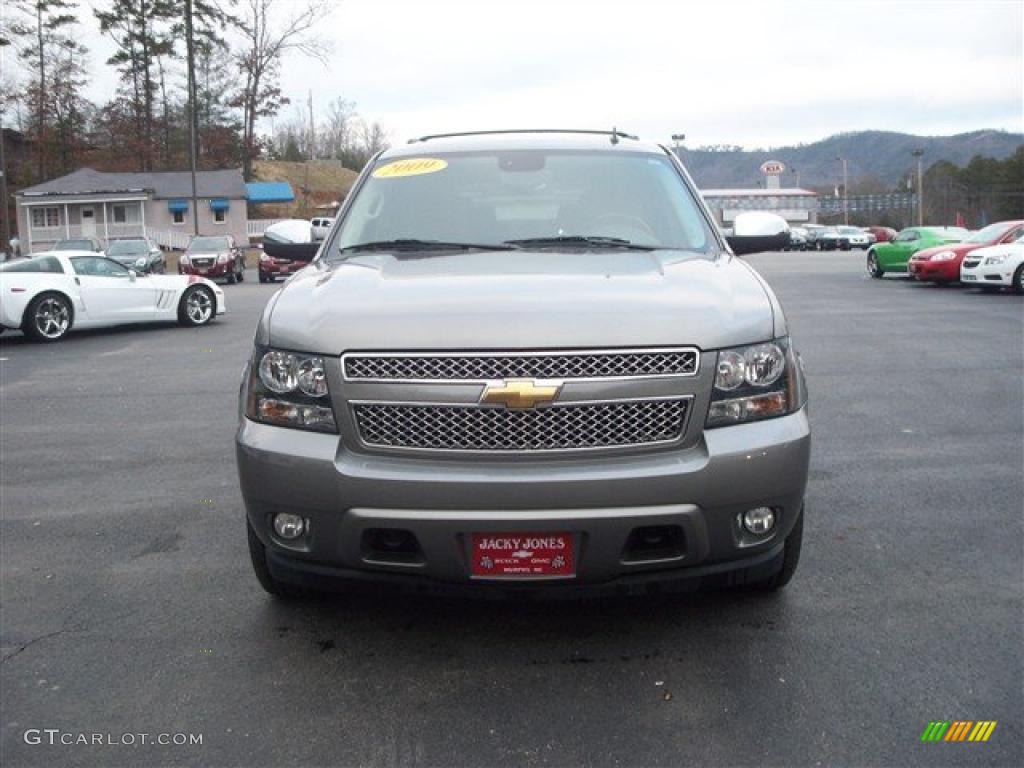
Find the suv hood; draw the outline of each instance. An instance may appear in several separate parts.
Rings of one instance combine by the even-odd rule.
[[[546,250],[417,255],[380,253],[360,254],[333,264],[316,263],[290,279],[269,309],[268,342],[275,347],[334,355],[353,350],[600,348],[638,346],[694,345],[706,349],[763,341],[774,337],[773,309],[766,287],[747,263],[727,255],[715,261],[673,251],[647,252],[612,251],[564,252]]]

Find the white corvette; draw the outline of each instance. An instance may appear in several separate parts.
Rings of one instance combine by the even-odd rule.
[[[1012,242],[976,249],[969,252],[962,263],[960,277],[962,284],[978,286],[984,290],[991,291],[1007,286],[1019,294],[1024,294],[1024,236]]]
[[[29,337],[39,341],[57,341],[73,329],[93,328],[134,323],[175,321],[188,326],[204,325],[225,311],[223,290],[211,281],[195,276],[138,274],[117,262],[95,253],[86,251],[52,251],[35,254],[30,258],[0,265],[0,330],[19,328]]]

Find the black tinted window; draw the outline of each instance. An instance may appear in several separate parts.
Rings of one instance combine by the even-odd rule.
[[[113,241],[107,249],[107,256],[136,256],[149,254],[149,245],[144,241]]]
[[[98,257],[82,257],[72,259],[72,266],[77,274],[85,276],[116,277],[127,277],[129,273],[125,267],[109,259]]]
[[[34,273],[56,273],[60,274],[64,273],[63,267],[58,259],[54,257],[41,257],[11,262],[0,266],[0,270],[7,272]]]

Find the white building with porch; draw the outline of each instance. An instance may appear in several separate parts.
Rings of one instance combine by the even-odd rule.
[[[25,252],[38,252],[50,248],[60,239],[93,237],[105,244],[116,238],[147,236],[165,248],[184,248],[195,231],[194,221],[198,220],[198,234],[209,235],[224,234],[233,236],[238,244],[247,244],[247,190],[240,169],[200,171],[196,174],[197,200],[193,207],[190,172],[184,171],[131,172],[102,172],[84,168],[72,173],[17,192],[18,229]]]

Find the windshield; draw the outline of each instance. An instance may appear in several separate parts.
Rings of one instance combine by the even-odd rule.
[[[993,242],[1001,238],[1010,229],[1017,224],[1014,222],[998,222],[990,225],[970,235],[964,242],[975,243],[984,243]]]
[[[839,232],[843,234],[859,235],[863,235],[865,233],[858,228],[850,226],[839,227]]]
[[[371,243],[439,241],[448,244],[498,245],[511,242],[526,247],[614,248],[629,245],[707,252],[715,244],[698,206],[669,159],[661,155],[602,151],[514,150],[456,153],[380,162],[361,188],[335,239],[335,251]]]
[[[107,249],[107,256],[140,256],[147,255],[149,251],[147,243],[143,241],[113,241]]]
[[[200,252],[203,253],[225,251],[230,249],[227,237],[212,237],[196,237],[189,245],[187,249],[188,253]]]
[[[85,239],[74,239],[70,240],[62,240],[57,242],[53,249],[59,251],[82,250],[92,251],[94,248],[92,241]]]

